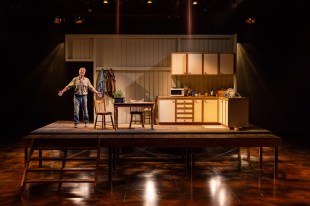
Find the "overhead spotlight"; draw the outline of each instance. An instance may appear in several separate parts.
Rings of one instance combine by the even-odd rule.
[[[75,24],[82,24],[84,21],[84,19],[80,17],[77,17],[75,20]]]
[[[248,24],[254,24],[256,20],[255,19],[254,17],[250,17],[248,18],[244,21]]]
[[[58,16],[56,16],[53,22],[55,24],[61,24],[63,20],[63,19]]]
[[[152,0],[148,0],[147,3],[148,4],[152,4],[153,3]]]
[[[108,4],[109,3],[108,0],[103,0],[104,5],[105,4]]]
[[[194,0],[192,4],[195,5],[197,5],[199,3],[195,0]]]

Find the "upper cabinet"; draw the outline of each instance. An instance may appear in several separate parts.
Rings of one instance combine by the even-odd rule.
[[[175,75],[180,75],[187,74],[187,54],[185,53],[172,53],[171,56],[171,73]]]
[[[235,60],[235,55],[232,53],[219,54],[217,53],[172,53],[171,60],[172,58],[171,75],[209,75],[230,74],[234,74]]]
[[[234,54],[230,53],[228,54],[219,54],[220,56],[220,63],[219,61],[220,69],[220,74],[234,74],[234,70],[235,60],[234,62],[235,57]]]
[[[188,67],[187,74],[194,75],[202,75],[202,54],[200,53],[189,53],[188,52],[187,57],[188,62],[187,69]]]
[[[218,73],[218,61],[219,57],[218,54],[203,54],[203,70],[205,75],[217,75]]]
[[[172,53],[171,56],[172,63],[171,67],[172,69],[171,71],[172,75],[202,75],[202,66],[203,68],[202,60],[203,58],[202,53]]]

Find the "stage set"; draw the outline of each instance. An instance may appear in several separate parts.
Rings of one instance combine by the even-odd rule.
[[[251,161],[250,156],[251,148],[255,147],[259,147],[259,161],[260,169],[263,169],[263,147],[270,147],[274,149],[274,178],[277,178],[278,166],[278,148],[281,144],[281,138],[268,130],[252,126],[238,130],[230,130],[220,125],[154,125],[152,130],[151,125],[145,125],[144,129],[140,125],[136,125],[132,129],[128,129],[128,125],[119,125],[116,130],[109,126],[105,129],[97,128],[95,130],[91,123],[88,128],[82,127],[74,129],[72,121],[57,121],[33,131],[23,138],[23,144],[25,152],[25,167],[20,190],[24,190],[26,185],[33,183],[58,183],[60,190],[62,183],[74,182],[78,183],[85,182],[93,183],[95,189],[98,182],[98,173],[103,172],[108,172],[108,179],[112,184],[113,178],[112,172],[117,165],[118,158],[120,158],[121,148],[138,147],[177,148],[182,149],[184,157],[185,173],[190,176],[195,168],[195,148],[214,147],[235,147],[238,154],[237,159],[239,166],[241,163],[240,148],[247,148],[247,161]],[[65,175],[66,172],[90,172],[94,173],[94,177],[90,179],[68,178]],[[108,153],[108,171],[100,171],[100,156],[103,148],[107,149]],[[71,150],[88,150],[96,152],[88,157],[73,157],[69,155]],[[75,161],[94,161],[93,167],[87,167],[83,164],[79,166],[70,167],[70,162]],[[33,176],[32,173],[42,173],[45,172],[58,174],[52,178],[43,178],[39,175]],[[53,151],[56,150],[62,151],[56,156],[43,155],[48,151]],[[51,161],[57,161],[61,163],[57,166],[46,163]]]

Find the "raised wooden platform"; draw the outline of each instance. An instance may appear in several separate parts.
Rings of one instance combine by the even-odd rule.
[[[253,126],[240,130],[230,130],[220,125],[154,125],[153,130],[149,124],[145,128],[139,127],[128,129],[128,125],[119,125],[119,129],[115,130],[112,127],[104,130],[98,129],[94,129],[92,125],[87,128],[80,126],[80,128],[74,128],[72,121],[57,121],[33,131],[28,135],[23,138],[25,150],[25,163],[29,162],[30,158],[29,155],[34,150],[57,149],[66,151],[72,149],[87,148],[91,149],[104,147],[109,148],[109,180],[112,181],[111,173],[113,161],[113,152],[115,148],[130,147],[155,147],[178,148],[186,148],[190,153],[190,157],[191,170],[193,165],[193,157],[192,148],[213,147],[248,147],[260,147],[260,164],[261,168],[263,156],[262,151],[262,147],[270,147],[274,148],[274,178],[277,174],[278,156],[278,148],[281,143],[281,138],[275,135],[271,132],[267,130]],[[27,175],[25,170],[25,180]],[[65,162],[66,158],[61,159]],[[23,186],[24,182],[20,185]]]

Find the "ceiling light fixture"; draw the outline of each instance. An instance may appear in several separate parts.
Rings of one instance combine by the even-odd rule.
[[[147,3],[148,4],[152,4],[152,0],[148,0]]]
[[[82,24],[84,21],[84,19],[80,17],[77,17],[75,20],[75,24]]]
[[[105,4],[108,4],[109,3],[108,0],[103,0],[104,5]]]
[[[244,21],[248,24],[254,24],[256,20],[255,19],[254,17],[250,17],[248,18]]]
[[[197,5],[199,3],[195,0],[194,0],[192,4],[195,5]]]
[[[53,22],[55,24],[61,24],[63,20],[63,19],[58,16],[56,16]]]

